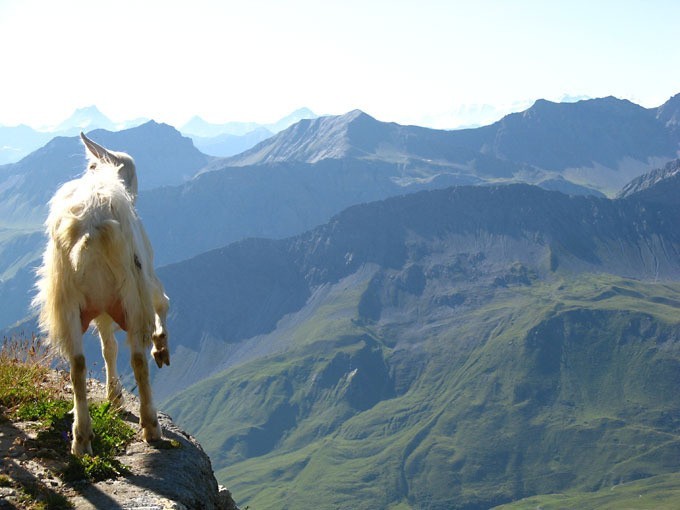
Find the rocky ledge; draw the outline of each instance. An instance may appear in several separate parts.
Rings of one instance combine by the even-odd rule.
[[[218,486],[208,457],[195,439],[175,425],[167,414],[159,413],[159,421],[162,428],[164,440],[153,446],[143,442],[139,433],[118,459],[131,471],[127,476],[95,483],[83,482],[65,483],[55,474],[65,459],[55,458],[54,452],[46,452],[36,439],[35,424],[28,422],[0,422],[0,451],[2,483],[0,487],[0,508],[31,508],[30,500],[12,486],[31,487],[42,495],[65,497],[74,509],[99,509],[152,510],[159,509],[190,510],[195,509],[238,510],[228,490]],[[126,392],[124,418],[138,431],[138,399]],[[88,396],[95,401],[104,399],[104,387],[96,381],[88,381]],[[67,381],[63,373],[56,375]]]

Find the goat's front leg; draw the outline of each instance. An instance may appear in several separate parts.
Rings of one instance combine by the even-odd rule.
[[[132,350],[131,359],[131,364],[133,369],[139,392],[140,404],[140,424],[142,428],[143,439],[147,442],[157,441],[161,439],[161,429],[157,417],[156,409],[153,404],[152,393],[149,378],[149,372],[146,354],[141,347],[141,338],[131,338],[129,342]]]
[[[106,377],[107,397],[110,403],[114,406],[120,408],[123,403],[122,386],[117,374],[117,362],[118,346],[113,329],[113,322],[109,315],[103,314],[98,317],[95,321],[98,332],[100,337],[103,356],[105,361]]]
[[[81,456],[87,453],[92,455],[92,449],[91,442],[93,438],[92,426],[87,403],[86,384],[86,365],[84,355],[81,347],[77,353],[70,356],[70,374],[73,387],[74,397],[74,420],[72,428],[72,434],[71,453],[77,456]]]

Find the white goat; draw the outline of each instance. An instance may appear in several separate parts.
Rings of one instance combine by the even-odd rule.
[[[134,206],[137,193],[137,177],[133,159],[128,154],[107,150],[81,134],[90,163],[84,175],[61,186],[50,202],[50,211],[46,224],[49,239],[39,271],[38,292],[33,304],[40,310],[40,327],[70,364],[74,396],[74,417],[71,450],[74,455],[91,454],[92,426],[87,406],[86,383],[86,366],[83,348],[83,335],[93,320],[99,333],[106,366],[106,383],[109,402],[120,405],[122,388],[116,372],[117,344],[114,335],[114,322],[126,332],[131,352],[131,362],[140,395],[140,420],[144,440],[148,442],[161,440],[161,432],[152,398],[146,352],[153,341],[152,354],[159,368],[170,362],[165,323],[169,302],[161,283],[154,272],[152,248]]]

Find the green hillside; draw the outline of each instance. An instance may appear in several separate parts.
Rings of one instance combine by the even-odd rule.
[[[183,426],[195,433],[211,457],[219,481],[230,488],[241,506],[261,509],[487,508],[530,496],[575,491],[571,497],[584,501],[614,487],[630,487],[629,483],[680,472],[680,400],[677,396],[680,378],[680,284],[647,283],[606,275],[590,275],[541,281],[526,274],[503,284],[479,286],[472,305],[451,294],[447,314],[429,301],[431,294],[395,293],[389,300],[370,277],[352,285],[340,280],[311,315],[291,332],[291,350],[225,371],[188,389],[162,406]],[[392,308],[383,308],[380,321],[371,319],[366,302],[377,295]],[[560,505],[560,496],[549,496],[545,504]],[[663,482],[678,487],[672,476]],[[625,493],[637,499],[636,489]]]
[[[532,497],[513,503],[496,507],[496,510],[534,510],[538,508],[545,510],[558,510],[576,508],[583,510],[677,510],[680,499],[680,473],[674,473],[669,475],[661,475],[630,482],[588,493],[580,493],[572,492],[561,494]]]

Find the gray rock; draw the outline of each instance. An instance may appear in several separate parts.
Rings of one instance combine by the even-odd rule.
[[[128,446],[125,453],[117,458],[132,471],[130,475],[116,479],[77,486],[72,502],[76,509],[102,509],[111,508],[131,510],[199,510],[238,510],[228,490],[218,487],[209,458],[199,443],[194,438],[174,424],[170,416],[159,411],[158,419],[163,431],[163,440],[155,444],[147,444],[141,440],[141,434]],[[139,429],[138,416],[139,402],[135,396],[125,392],[125,404],[126,418],[134,429]],[[88,389],[90,398],[97,399],[97,393],[104,391],[100,384],[91,381]]]

